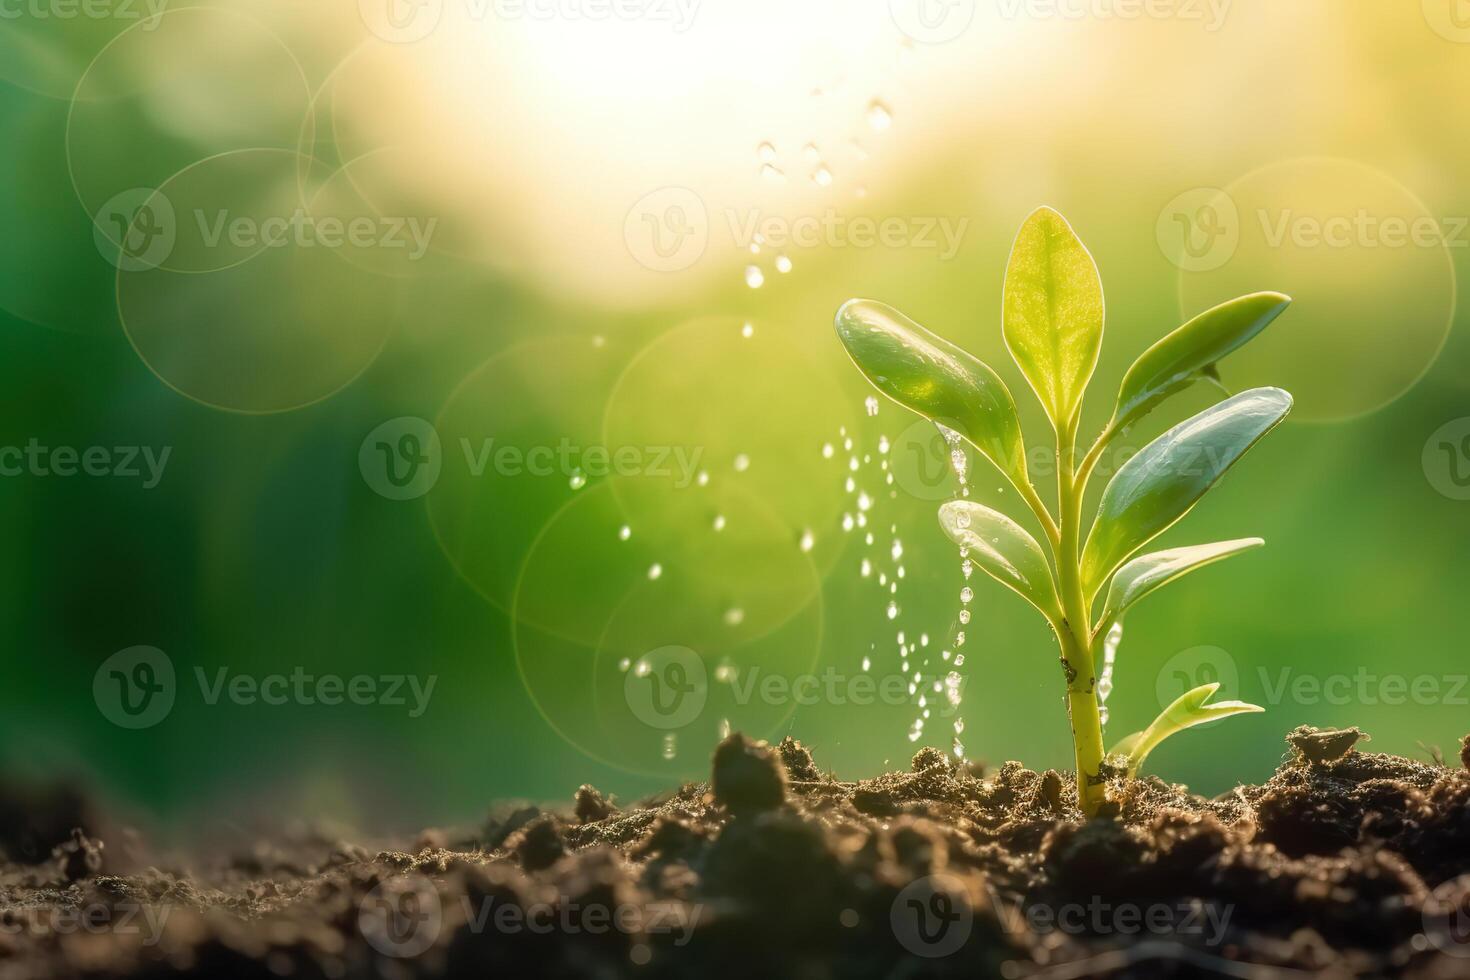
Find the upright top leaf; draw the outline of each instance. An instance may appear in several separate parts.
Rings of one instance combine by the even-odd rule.
[[[1009,390],[992,369],[959,347],[935,335],[892,308],[871,300],[852,299],[841,307],[836,317],[835,329],[856,365],[881,392],[909,409],[959,432],[1009,478],[1018,489],[1027,483],[1026,456],[1017,410]]]
[[[1292,406],[1291,396],[1279,388],[1252,389],[1219,403],[1167,431],[1122,465],[1103,492],[1095,523],[1082,551],[1082,575],[1085,594],[1089,600],[1120,564],[1141,547],[1180,519],[1252,445],[1286,416]]]
[[[1008,263],[1003,296],[1003,330],[1008,349],[1037,394],[1054,426],[1059,429],[1073,420],[1098,359],[1104,323],[1104,305],[1100,276],[1091,256],[1062,216],[1050,208],[1040,208],[1027,218],[1017,235]]]
[[[1263,292],[1239,297],[1201,313],[1157,342],[1140,356],[1127,372],[1121,385],[1111,427],[1121,428],[1135,422],[1165,398],[1214,371],[1216,362],[1254,338],[1287,308],[1292,300],[1281,293]]]

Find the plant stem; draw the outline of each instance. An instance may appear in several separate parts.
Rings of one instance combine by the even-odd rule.
[[[1081,579],[1079,547],[1082,499],[1087,475],[1095,456],[1086,462],[1080,473],[1075,465],[1077,419],[1073,418],[1057,432],[1058,499],[1060,543],[1056,557],[1059,574],[1059,588],[1065,618],[1059,638],[1068,684],[1067,704],[1074,741],[1079,806],[1088,817],[1095,815],[1104,799],[1104,786],[1100,772],[1104,752],[1096,687],[1097,680],[1092,645],[1090,614]]]

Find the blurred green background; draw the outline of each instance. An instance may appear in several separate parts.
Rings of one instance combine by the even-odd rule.
[[[800,738],[842,776],[871,775],[929,743],[979,760],[1065,767],[1071,758],[1056,656],[1047,627],[1020,599],[978,576],[959,648],[960,562],[933,518],[953,479],[939,480],[933,430],[886,402],[870,415],[865,385],[831,334],[832,313],[855,294],[887,301],[996,366],[1021,404],[1032,450],[1045,443],[1045,423],[999,338],[1000,283],[1012,234],[1044,202],[1067,215],[1098,260],[1108,300],[1107,337],[1084,416],[1095,433],[1125,368],[1148,344],[1205,306],[1256,288],[1292,293],[1293,310],[1222,370],[1231,388],[1276,383],[1298,395],[1298,412],[1161,544],[1261,534],[1269,545],[1161,593],[1131,615],[1118,659],[1109,738],[1143,727],[1185,681],[1217,678],[1268,711],[1172,739],[1148,769],[1209,794],[1270,775],[1295,724],[1361,724],[1377,749],[1424,757],[1470,730],[1463,615],[1470,532],[1470,342],[1455,297],[1466,271],[1470,34],[1451,0],[1396,4],[1022,3],[644,2],[598,18],[568,3],[522,10],[471,3],[319,5],[242,0],[189,6],[27,4],[0,19],[0,141],[10,164],[0,187],[0,447],[107,448],[108,476],[19,464],[0,477],[0,617],[8,639],[0,705],[0,779],[79,781],[185,838],[215,818],[331,817],[382,829],[469,819],[500,798],[565,799],[584,781],[628,797],[700,776],[721,730]],[[428,705],[209,702],[195,675],[274,675],[435,677]],[[93,682],[110,656],[141,644],[164,652],[175,673],[173,708],[147,728],[124,728]],[[671,645],[693,649],[709,674],[709,694],[688,724],[655,728],[634,705],[638,658]],[[830,672],[836,679],[902,677],[900,704],[736,694],[749,681]],[[1217,396],[1198,385],[1123,440],[1132,449]],[[169,455],[159,480],[113,472],[131,447]],[[970,474],[974,498],[1022,516],[984,463]],[[931,686],[953,669],[964,679],[959,711]],[[333,221],[365,233],[333,241]]]

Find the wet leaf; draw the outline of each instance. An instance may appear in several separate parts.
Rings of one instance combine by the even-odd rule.
[[[1198,315],[1160,340],[1141,355],[1129,369],[1121,385],[1110,429],[1117,430],[1136,422],[1166,398],[1203,378],[1218,383],[1217,362],[1255,337],[1287,308],[1291,300],[1282,293],[1262,292],[1235,298]]]
[[[940,523],[946,534],[962,547],[968,549],[968,558],[980,569],[1027,599],[1054,623],[1060,621],[1061,615],[1054,581],[1045,555],[1037,541],[1022,527],[1005,515],[972,501],[956,500],[942,505],[939,510]]]
[[[1185,693],[1166,708],[1147,729],[1123,738],[1108,754],[1126,756],[1129,776],[1135,775],[1151,751],[1169,737],[1189,728],[1237,714],[1264,712],[1263,707],[1235,700],[1207,703],[1220,687],[1218,682],[1200,686]]]
[[[1014,400],[1001,378],[987,365],[959,347],[934,334],[892,308],[876,301],[855,299],[841,306],[834,325],[852,360],[878,390],[901,405],[958,432],[1019,487],[1027,482],[1025,447]]]
[[[1098,628],[1099,633],[1122,617],[1129,608],[1150,593],[1195,570],[1236,554],[1262,546],[1265,541],[1260,538],[1246,538],[1165,550],[1141,556],[1124,564],[1113,577]]]
[[[1097,362],[1104,326],[1104,302],[1099,274],[1093,259],[1064,218],[1051,208],[1040,208],[1026,219],[1015,240],[1007,267],[1003,301],[1003,333],[1010,352],[1041,401],[1055,428],[1073,421]]]
[[[1119,565],[1142,546],[1183,517],[1253,444],[1284,419],[1293,404],[1290,395],[1278,388],[1260,388],[1244,392],[1215,405],[1164,433],[1121,467],[1103,492],[1095,523],[1083,549],[1082,574],[1086,597],[1090,600]]]

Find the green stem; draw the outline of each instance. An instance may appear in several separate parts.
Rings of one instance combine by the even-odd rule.
[[[1059,637],[1068,684],[1067,704],[1074,741],[1079,806],[1088,817],[1095,815],[1104,799],[1105,788],[1100,772],[1104,755],[1089,611],[1081,579],[1079,547],[1082,501],[1087,477],[1096,461],[1096,453],[1090,453],[1080,469],[1075,465],[1077,419],[1073,419],[1058,431],[1057,456],[1059,527],[1060,541],[1056,557],[1059,574],[1059,588],[1065,619]]]

